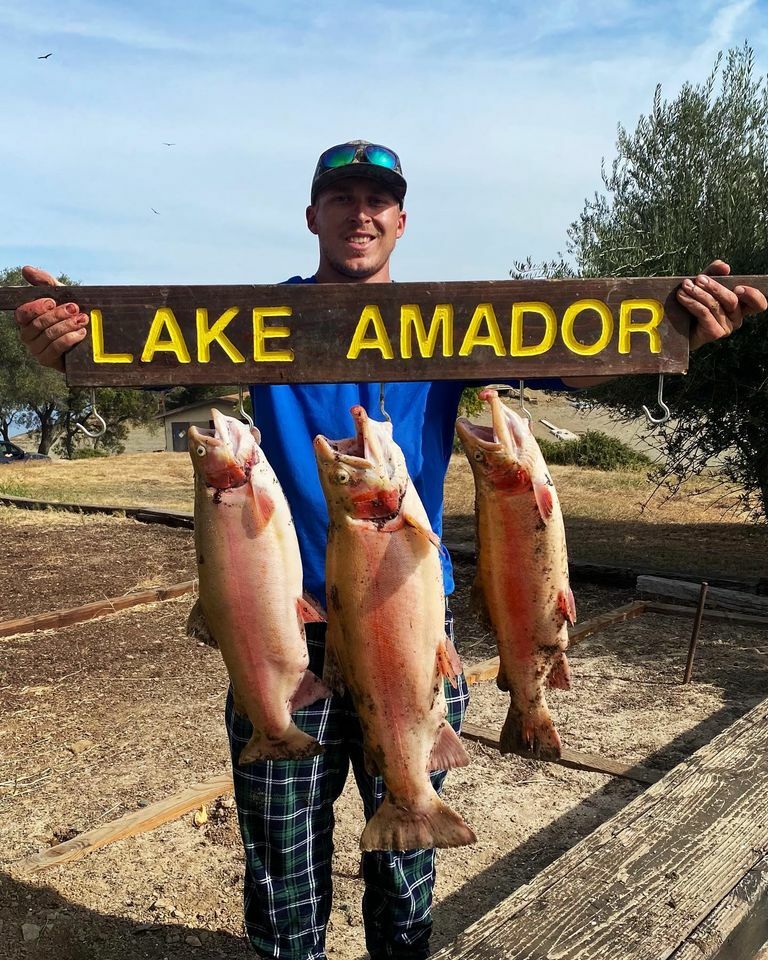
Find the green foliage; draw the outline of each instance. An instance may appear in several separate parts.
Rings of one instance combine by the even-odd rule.
[[[98,447],[93,447],[81,446],[74,451],[72,459],[76,460],[83,459],[87,459],[102,458],[110,456],[110,452],[108,450]]]
[[[548,464],[572,465],[608,471],[619,470],[647,470],[652,464],[651,460],[643,454],[636,451],[619,439],[611,437],[600,431],[588,431],[576,440],[558,441],[543,439],[537,441]]]
[[[469,418],[479,415],[482,411],[484,407],[484,403],[479,397],[480,388],[467,387],[463,391],[459,402],[458,411],[459,416],[464,416]]]
[[[754,54],[747,44],[718,57],[710,76],[701,84],[686,83],[673,101],[664,100],[657,86],[650,114],[641,117],[633,133],[619,126],[616,159],[601,173],[606,195],[595,195],[569,229],[567,247],[573,266],[562,257],[538,266],[529,260],[515,265],[514,275],[577,276],[693,276],[715,258],[726,260],[734,274],[768,274],[768,81],[755,75]],[[705,346],[692,355],[688,377],[666,379],[665,397],[674,419],[657,429],[668,462],[658,478],[675,490],[683,480],[718,463],[728,478],[744,486],[744,506],[765,517],[768,512],[768,340],[765,314],[731,337]],[[593,398],[631,418],[640,414],[642,403],[654,409],[657,381],[647,377],[623,377],[590,393]]]
[[[91,441],[76,428],[75,423],[87,417],[91,410],[90,391],[69,389],[60,373],[40,366],[21,344],[15,320],[10,312],[0,312],[0,433],[7,440],[11,421],[15,420],[39,436],[38,452],[47,453],[51,450],[71,458],[81,449],[92,450]],[[97,409],[107,422],[107,431],[96,443],[101,453],[118,453],[123,451],[129,427],[151,422],[158,411],[158,399],[155,393],[135,390],[106,388],[96,390]],[[20,267],[0,269],[0,286],[25,284]],[[75,285],[71,278],[61,274],[58,281],[67,285]]]
[[[31,498],[32,494],[24,484],[15,479],[5,479],[0,476],[0,495],[12,497],[22,497]]]

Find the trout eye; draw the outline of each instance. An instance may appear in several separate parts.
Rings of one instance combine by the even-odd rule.
[[[477,462],[482,461],[485,459],[484,455],[480,450],[476,450],[473,455],[473,457]]]
[[[206,445],[200,444],[196,447],[196,452],[198,455],[202,457],[202,456],[206,455],[207,450],[205,446]]]
[[[340,471],[335,473],[332,478],[335,483],[340,484],[347,484],[350,478],[348,472]]]

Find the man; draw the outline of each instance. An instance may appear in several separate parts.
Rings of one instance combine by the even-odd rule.
[[[365,773],[360,725],[349,698],[335,696],[297,712],[296,724],[324,743],[326,754],[310,760],[259,762],[239,768],[234,760],[250,735],[250,722],[235,712],[229,694],[226,711],[240,823],[246,857],[245,916],[249,939],[261,956],[295,960],[318,960],[325,957],[325,930],[330,910],[333,807],[352,764],[368,818],[382,800],[383,782]],[[319,266],[313,277],[292,277],[292,283],[355,283],[390,282],[390,257],[407,224],[403,203],[407,187],[397,155],[387,148],[363,141],[353,141],[327,149],[320,157],[313,178],[306,223],[319,241]],[[305,589],[323,598],[327,514],[315,467],[312,439],[318,433],[340,438],[351,433],[350,407],[358,403],[377,416],[380,384],[340,384],[257,386],[250,391],[264,450],[280,480],[293,511],[304,564]],[[366,853],[363,858],[365,889],[363,909],[368,950],[373,959],[428,957],[435,851],[421,850],[400,853]],[[386,406],[414,482],[436,532],[441,534],[443,481],[452,449],[453,427],[462,384],[453,382],[389,384],[386,388]],[[691,347],[728,335],[740,326],[744,315],[766,310],[766,299],[754,288],[740,286],[732,293],[712,278],[729,273],[728,265],[716,260],[704,274],[685,282],[676,296],[695,318]],[[56,305],[43,297],[16,310],[22,341],[42,364],[63,370],[62,355],[86,335],[87,316],[74,304]],[[308,624],[310,669],[322,674],[325,625]],[[467,701],[467,688],[462,676],[457,692],[446,686],[449,720],[458,731]],[[53,285],[55,278],[35,268],[23,268],[29,283]],[[446,596],[454,589],[449,558],[443,558]],[[589,385],[600,378],[570,379],[565,385]],[[432,780],[439,789],[446,774],[436,773]],[[451,631],[450,612],[445,627]]]

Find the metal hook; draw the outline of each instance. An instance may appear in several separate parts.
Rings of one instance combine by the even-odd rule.
[[[385,408],[385,383],[381,381],[380,385],[379,398],[379,408],[381,413],[387,422],[391,423],[391,419],[388,413]]]
[[[91,412],[88,416],[93,416],[100,423],[100,429],[96,432],[91,432],[81,423],[75,422],[74,426],[90,438],[96,439],[106,434],[107,426],[106,422],[96,409],[95,388],[91,388]]]
[[[239,398],[237,410],[238,414],[248,423],[252,430],[255,426],[254,421],[244,408],[244,392],[243,385],[239,385]]]
[[[522,413],[529,421],[532,421],[533,419],[532,415],[524,405],[524,380],[520,379],[519,382],[519,406]]]
[[[664,423],[670,419],[671,413],[669,407],[663,402],[663,390],[664,374],[662,371],[659,375],[657,401],[659,408],[663,411],[663,416],[659,418],[653,416],[647,406],[643,405],[642,408],[649,422],[655,425]]]

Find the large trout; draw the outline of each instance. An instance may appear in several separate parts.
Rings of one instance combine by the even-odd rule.
[[[239,756],[240,765],[258,760],[294,759],[321,754],[322,746],[293,723],[290,713],[331,693],[309,670],[303,620],[323,618],[302,598],[302,567],[298,543],[288,504],[276,476],[259,446],[259,432],[213,408],[214,431],[189,427],[189,449],[195,472],[195,542],[199,575],[199,597],[190,614],[187,632],[219,647],[232,683],[236,709],[250,719],[255,732]]]
[[[362,726],[367,770],[383,777],[387,790],[384,801],[366,826],[360,842],[363,850],[398,850],[458,846],[476,841],[474,833],[434,791],[428,771],[443,770],[468,763],[466,752],[453,728],[447,723],[443,677],[455,682],[461,666],[444,630],[445,608],[438,539],[431,529],[425,509],[409,479],[404,457],[392,438],[392,424],[371,421],[361,406],[352,407],[357,436],[335,442],[319,435],[315,440],[315,451],[330,518],[326,567],[328,620],[324,681],[338,690],[349,689]]]
[[[495,390],[488,388],[479,394],[491,407],[492,427],[478,426],[461,417],[455,425],[473,472],[476,490],[477,571],[472,600],[486,616],[497,642],[500,661],[497,685],[510,693],[510,708],[500,736],[500,752],[531,752],[539,758],[555,759],[561,755],[561,742],[546,705],[544,685],[568,690],[571,678],[565,653],[568,643],[567,623],[575,621],[575,605],[569,584],[565,534],[561,510],[550,474],[528,421],[504,405]]]

